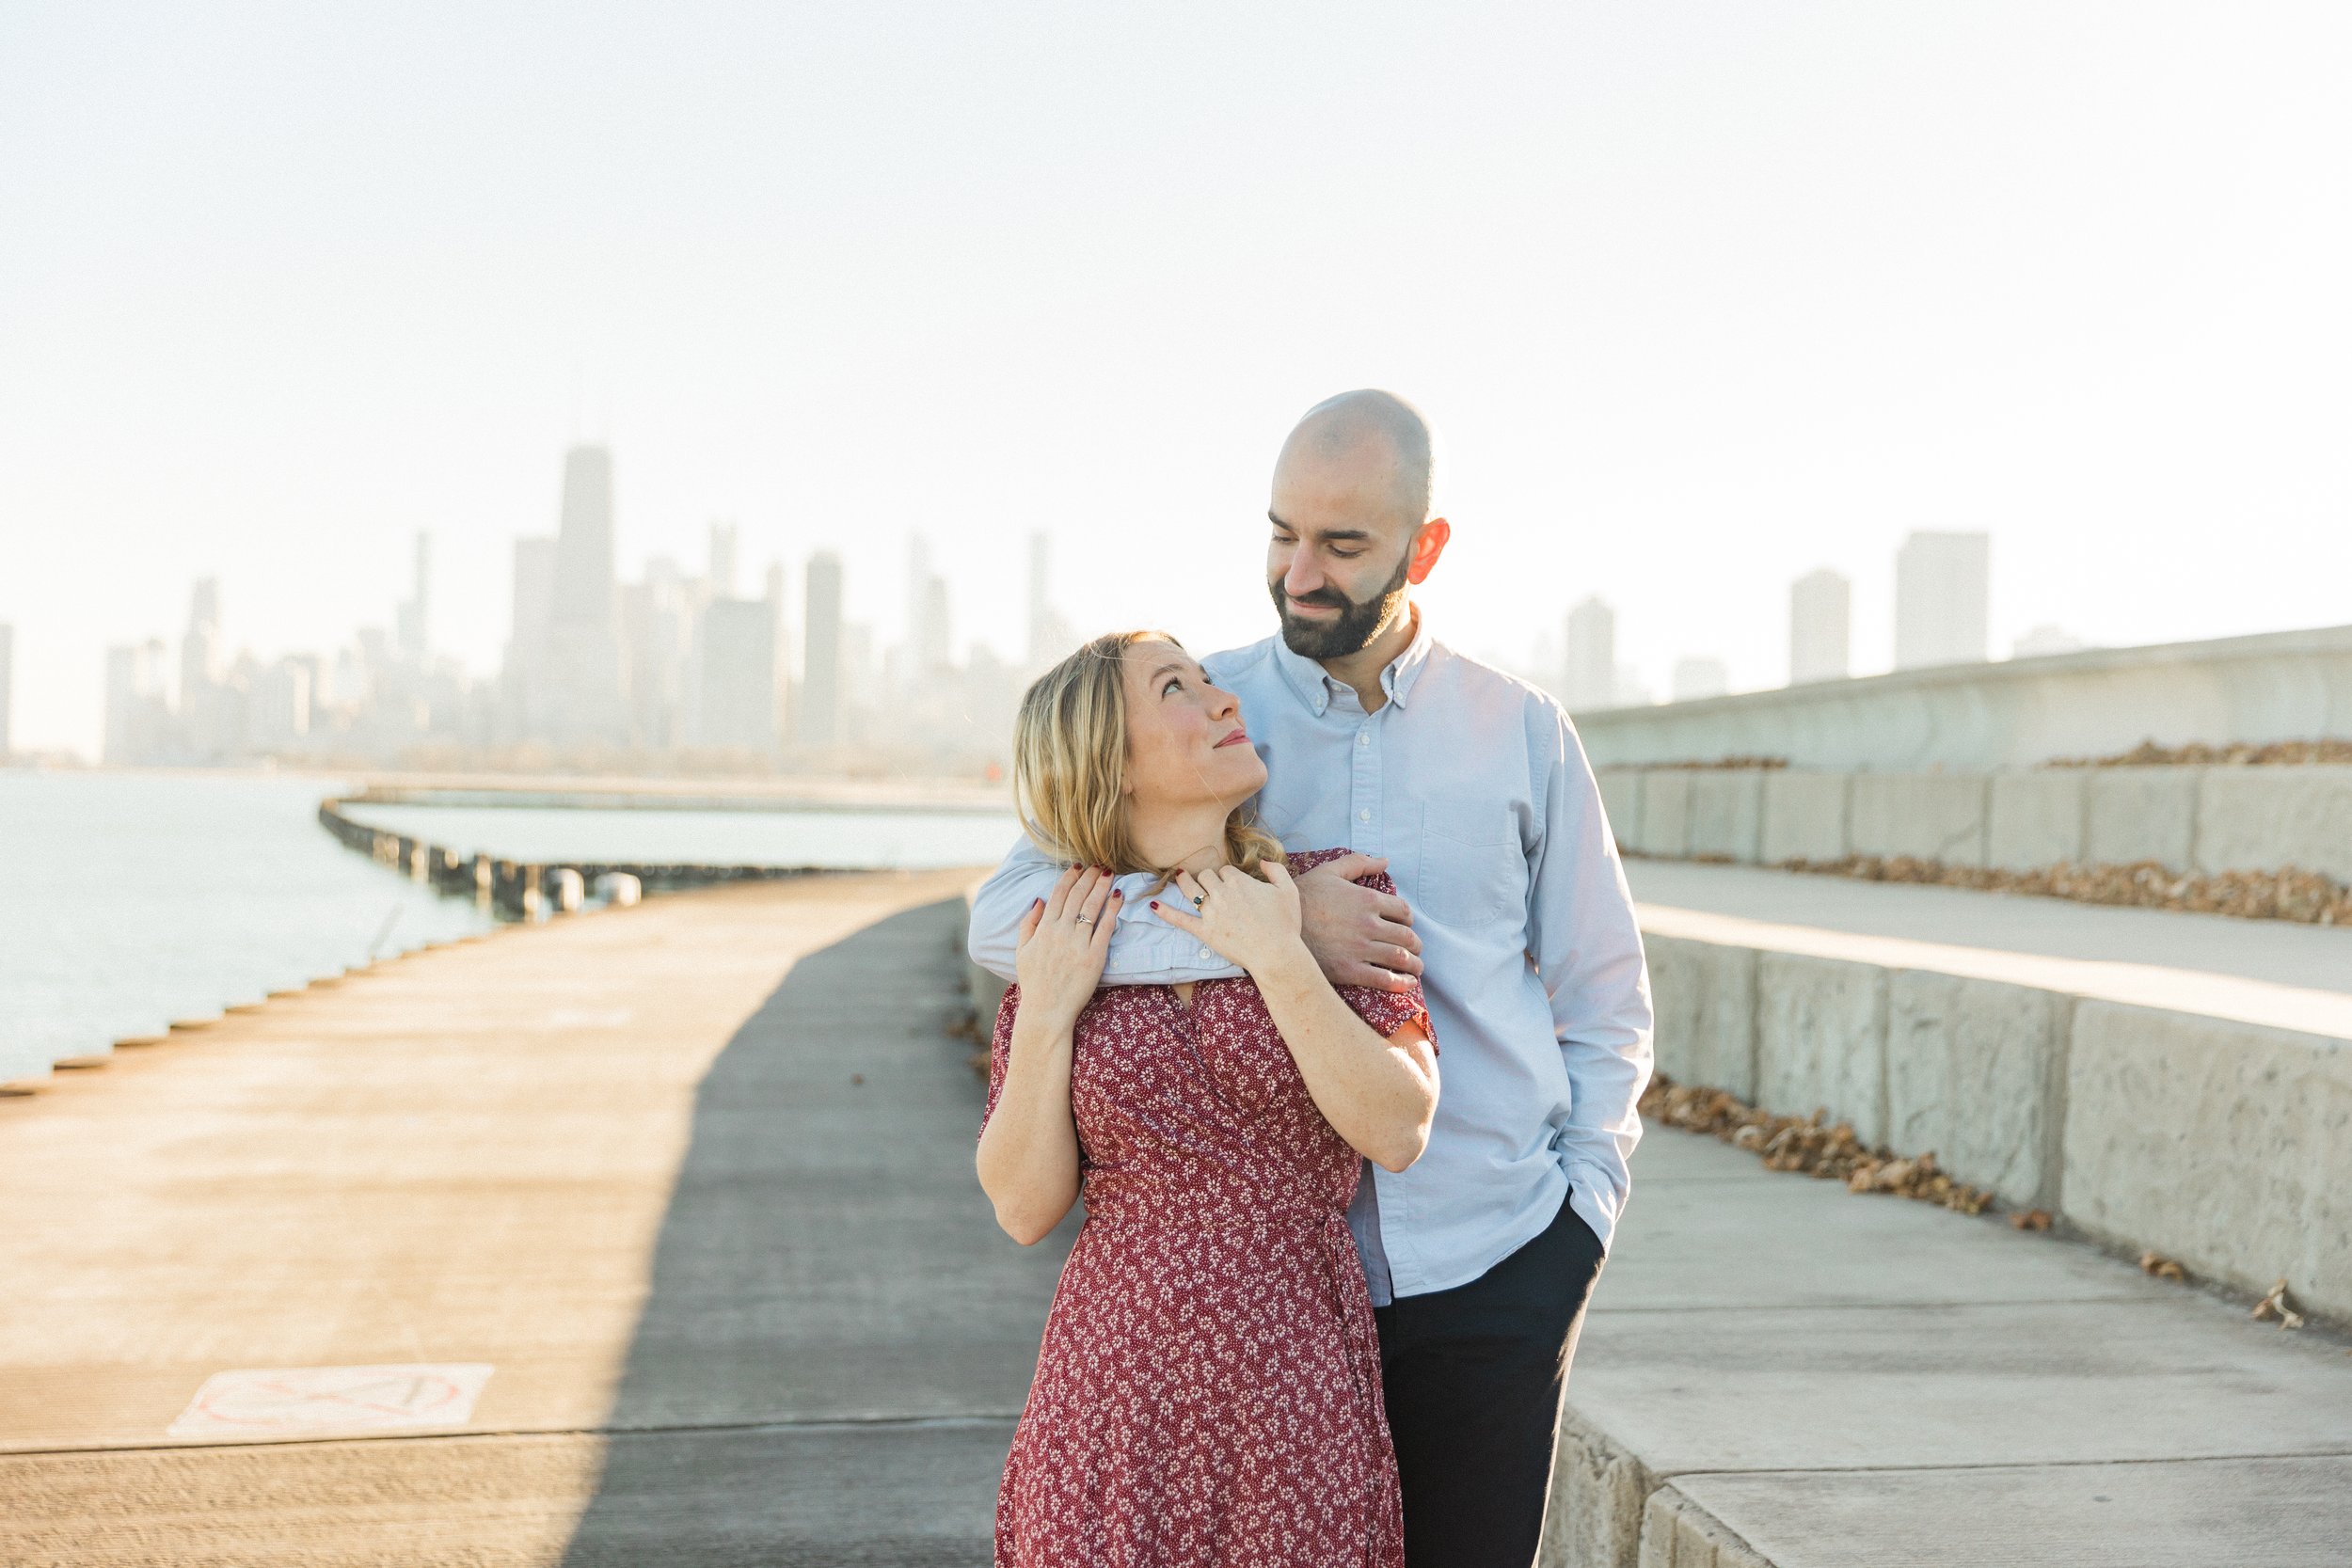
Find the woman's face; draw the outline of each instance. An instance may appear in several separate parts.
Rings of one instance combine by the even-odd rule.
[[[1212,684],[1197,661],[1178,647],[1162,640],[1130,643],[1122,656],[1128,748],[1126,791],[1132,808],[1146,813],[1215,804],[1229,812],[1262,788],[1267,774],[1245,730],[1236,696]]]

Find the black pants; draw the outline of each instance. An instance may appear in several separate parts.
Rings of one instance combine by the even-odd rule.
[[[1386,1406],[1400,1467],[1407,1568],[1531,1568],[1539,1544],[1565,1385],[1586,1302],[1604,1258],[1597,1238],[1565,1200],[1547,1228],[1473,1282],[1444,1291],[1401,1298],[1375,1310],[1382,1357]]]

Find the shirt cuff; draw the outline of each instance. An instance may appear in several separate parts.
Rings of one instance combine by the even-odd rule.
[[[1592,1230],[1605,1255],[1613,1243],[1614,1230],[1624,1203],[1624,1194],[1595,1167],[1583,1164],[1570,1164],[1565,1168],[1571,1186],[1569,1196],[1570,1207]]]

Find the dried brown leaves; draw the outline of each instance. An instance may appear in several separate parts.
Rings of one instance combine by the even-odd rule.
[[[1934,1156],[1899,1157],[1888,1150],[1863,1146],[1848,1123],[1827,1124],[1821,1111],[1803,1118],[1761,1112],[1723,1090],[1678,1084],[1661,1074],[1654,1077],[1639,1106],[1643,1116],[1686,1130],[1705,1133],[1758,1154],[1769,1169],[1844,1180],[1851,1193],[1888,1193],[1973,1214],[1982,1212],[1992,1200],[1989,1193],[1956,1181],[1936,1167]]]
[[[2189,1283],[2189,1277],[2184,1266],[2177,1260],[2164,1256],[2151,1249],[2143,1252],[2138,1261],[2140,1269],[2152,1276],[2184,1284]]]
[[[2276,872],[2231,871],[2213,874],[2178,874],[2152,861],[2122,865],[2060,865],[2026,871],[1953,865],[1931,860],[1857,855],[1828,861],[1791,860],[1783,863],[1783,869],[1879,881],[1931,884],[2066,898],[2085,902],[2327,925],[2352,925],[2352,888],[2320,873],[2290,868]]]
[[[2250,1315],[2257,1321],[2277,1320],[2281,1328],[2289,1330],[2303,1328],[2305,1320],[2295,1307],[2289,1293],[2287,1280],[2282,1277],[2277,1281],[2252,1309]]]
[[[2168,748],[2148,740],[2127,752],[2105,757],[2055,760],[2045,766],[2061,768],[2175,766],[2296,766],[2352,764],[2352,739],[2320,739],[2253,744],[2241,742],[2219,745],[2194,742]]]

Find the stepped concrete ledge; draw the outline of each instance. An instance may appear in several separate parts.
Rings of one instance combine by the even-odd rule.
[[[0,1275],[0,1561],[14,1565],[468,1565],[806,1563],[973,1564],[987,1560],[994,1490],[1061,1259],[1060,1243],[1022,1250],[1001,1236],[971,1173],[982,1087],[945,1028],[963,1011],[961,874],[825,877],[666,896],[401,959],[0,1104],[0,1208],[9,1238]],[[186,1430],[200,1387],[238,1370],[421,1368],[378,1383],[349,1421],[317,1400],[233,1406]],[[469,1415],[391,1425],[436,1379],[458,1386],[489,1368]]]
[[[1919,1564],[2025,1568],[2340,1565],[2352,1536],[2352,1357],[2343,1338],[2251,1322],[2241,1305],[2154,1278],[2080,1243],[1763,1167],[1751,1154],[1679,1130],[1653,1128],[1636,1152],[1634,1195],[1588,1318],[1570,1383],[1543,1562],[1549,1568],[1869,1568]]]

